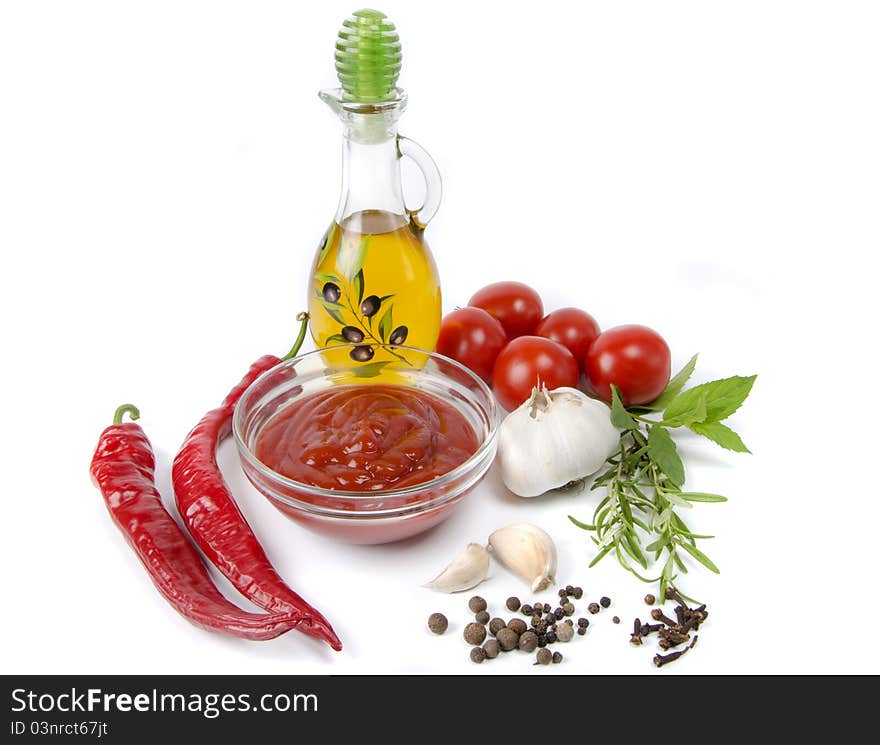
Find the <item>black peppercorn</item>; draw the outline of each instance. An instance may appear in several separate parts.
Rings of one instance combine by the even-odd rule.
[[[589,619],[588,619],[584,617],[580,617],[577,621],[578,627],[583,628],[587,628],[589,625]]]
[[[507,627],[514,631],[518,635],[520,635],[527,631],[528,626],[522,619],[518,618],[513,618],[507,623]]]
[[[579,627],[577,630],[578,635],[582,636],[586,634],[588,628],[584,627]]]
[[[528,653],[534,652],[538,645],[538,635],[531,631],[527,631],[519,637],[518,644],[519,649]]]
[[[534,611],[533,607],[529,604],[525,604],[521,606],[521,611],[523,615],[528,616],[532,616]]]
[[[572,592],[572,596],[576,599],[581,599],[583,595],[583,589],[580,587],[574,587]]]
[[[603,608],[607,608],[611,606],[611,600],[608,596],[604,596],[600,598],[600,604]]]
[[[538,647],[542,648],[546,646],[548,642],[547,641],[546,634],[537,634],[538,640]]]
[[[507,599],[506,604],[507,609],[513,612],[515,612],[519,610],[521,606],[520,599],[514,596],[512,596]]]
[[[428,623],[428,627],[432,633],[439,635],[445,633],[448,627],[448,619],[441,613],[433,613],[429,616]]]
[[[500,618],[496,618],[491,619],[488,626],[490,633],[497,636],[498,631],[506,626],[506,623]]]
[[[618,624],[620,623],[620,619],[617,615],[613,616],[612,621],[614,624]]]
[[[509,628],[503,628],[497,633],[496,638],[502,651],[509,651],[513,649],[517,646],[519,639],[519,635]]]
[[[574,594],[575,588],[571,585],[567,585],[565,588],[566,595],[570,595],[569,596]]]
[[[575,611],[573,604],[569,603],[565,603],[562,607],[565,616],[572,616]]]
[[[557,640],[557,635],[555,631],[551,629],[546,632],[545,637],[548,644],[554,644]]]
[[[559,588],[558,593],[559,597],[563,599],[567,598],[570,593],[569,592],[566,588]]]
[[[478,664],[483,662],[487,657],[485,650],[478,646],[476,646],[471,649],[470,653],[470,657],[471,661]]]
[[[479,645],[483,643],[486,637],[486,628],[481,624],[473,622],[467,624],[464,630],[463,636],[466,642],[471,645]]]
[[[557,607],[553,612],[553,616],[554,616],[556,620],[562,620],[565,614],[563,608],[561,607]]]
[[[555,664],[561,663],[563,659],[563,655],[559,652],[558,651],[553,653],[552,658],[552,662]]]
[[[552,608],[550,604],[548,603],[544,603],[543,606],[543,612],[546,614],[551,612]]]
[[[552,659],[552,654],[550,650],[544,649],[539,649],[536,655],[536,664],[545,665],[549,665]]]
[[[475,621],[481,624],[488,624],[490,620],[490,615],[486,609],[475,614]]]
[[[496,639],[488,639],[483,645],[483,650],[487,659],[493,659],[497,657],[500,652],[500,645]]]
[[[541,617],[538,615],[533,615],[531,619],[530,624],[533,628],[537,628],[541,622]]]
[[[600,612],[600,607],[597,603],[593,602],[595,603],[590,603],[588,607],[588,611],[592,614],[596,614]]]
[[[471,612],[475,613],[486,610],[487,606],[487,602],[482,597],[478,596],[474,596],[468,601],[468,606]]]

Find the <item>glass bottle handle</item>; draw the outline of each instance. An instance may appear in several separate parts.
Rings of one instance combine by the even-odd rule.
[[[430,155],[419,145],[411,139],[397,135],[397,146],[399,157],[410,157],[420,169],[425,180],[426,188],[424,201],[422,205],[415,209],[407,209],[408,214],[417,227],[423,229],[434,216],[439,208],[442,191],[442,183],[439,170]]]

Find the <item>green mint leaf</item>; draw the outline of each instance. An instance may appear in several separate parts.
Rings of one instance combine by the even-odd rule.
[[[629,430],[638,428],[638,422],[627,412],[622,403],[619,389],[615,385],[611,385],[612,394],[611,415],[611,422],[616,428]]]
[[[677,496],[692,502],[700,502],[715,503],[726,502],[727,498],[723,496],[709,493],[693,492],[679,492]]]
[[[694,546],[684,541],[679,541],[678,545],[684,549],[694,558],[711,571],[720,575],[720,571],[716,565],[701,551]]]
[[[708,395],[706,391],[697,386],[678,395],[669,405],[663,415],[663,423],[669,427],[687,426],[693,423],[705,421],[708,414]]]
[[[692,431],[709,439],[726,449],[736,452],[740,452],[751,453],[738,434],[721,422],[713,421],[707,422],[696,422],[688,426]]]
[[[677,374],[671,378],[666,388],[656,400],[642,407],[652,411],[662,411],[681,391],[694,372],[699,355],[695,354]]]
[[[685,480],[684,467],[675,445],[669,433],[664,427],[656,425],[649,428],[647,449],[648,455],[668,478],[677,486],[681,486]]]
[[[701,396],[705,395],[706,416],[701,420],[691,417],[686,424],[699,421],[718,422],[730,416],[740,407],[749,394],[757,376],[753,375],[747,377],[735,376],[698,385],[681,393],[668,405],[664,414],[664,421],[685,418],[692,412]]]

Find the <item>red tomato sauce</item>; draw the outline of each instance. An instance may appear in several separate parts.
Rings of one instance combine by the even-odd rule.
[[[390,385],[342,385],[303,397],[275,413],[263,427],[256,441],[255,454],[260,461],[273,470],[291,479],[323,488],[365,492],[413,486],[447,473],[468,459],[478,448],[478,436],[463,415],[450,404],[431,394],[410,387]]]

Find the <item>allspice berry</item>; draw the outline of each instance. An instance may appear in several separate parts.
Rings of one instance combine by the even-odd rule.
[[[471,645],[478,646],[482,644],[486,637],[486,628],[481,624],[474,622],[472,622],[467,624],[464,630],[463,635],[466,642]]]
[[[519,638],[518,646],[520,650],[529,653],[533,652],[538,646],[538,636],[532,631],[525,631]]]
[[[483,611],[487,609],[487,603],[485,599],[479,596],[474,596],[468,601],[468,606],[472,613],[477,613]]]
[[[556,639],[561,642],[570,642],[574,635],[574,626],[565,623],[556,626]]]
[[[654,605],[656,601],[656,597],[652,594],[648,593],[644,598],[644,602],[648,605]]]
[[[524,620],[519,618],[514,618],[507,623],[507,627],[513,631],[518,635],[520,635],[526,631],[528,627]]]
[[[483,662],[487,657],[485,652],[480,646],[476,646],[471,649],[470,653],[470,657],[471,661],[478,664]]]
[[[491,619],[488,625],[489,631],[493,636],[497,634],[502,628],[505,628],[506,624],[504,620],[500,618],[496,617],[496,618]]]
[[[551,651],[545,648],[542,648],[538,650],[536,657],[536,664],[543,665],[548,665],[552,660],[553,655],[552,655]]]
[[[484,610],[479,612],[475,614],[475,620],[476,622],[484,625],[488,624],[490,620],[490,616],[488,612]]]
[[[487,659],[493,659],[497,657],[500,652],[500,645],[496,639],[489,639],[483,644],[482,648]]]
[[[519,638],[518,634],[508,627],[503,628],[497,633],[496,638],[500,646],[501,650],[506,652],[513,650],[517,646]]]
[[[520,599],[514,596],[512,596],[507,599],[506,604],[507,609],[513,612],[515,612],[519,610],[521,606]]]
[[[432,633],[439,635],[445,633],[448,627],[448,619],[441,613],[433,613],[429,616],[428,623],[428,627]]]

